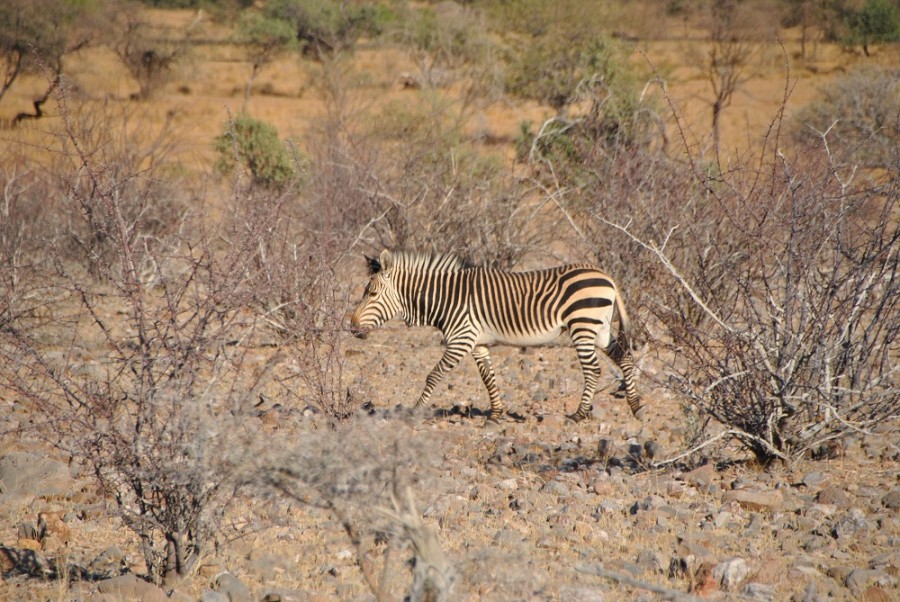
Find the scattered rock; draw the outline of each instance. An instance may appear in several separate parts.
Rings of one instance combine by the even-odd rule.
[[[850,567],[841,565],[837,565],[829,568],[826,572],[827,575],[836,581],[840,583],[844,583],[854,568]]]
[[[860,599],[864,602],[895,602],[895,599],[883,587],[876,585],[868,588],[864,591]]]
[[[112,595],[115,599],[127,600],[135,602],[168,602],[168,598],[163,590],[131,574],[127,574],[98,582],[99,593]]]
[[[504,479],[497,483],[497,486],[500,490],[509,492],[518,490],[518,484],[516,478],[510,478],[508,479]]]
[[[29,504],[36,498],[58,496],[63,496],[73,491],[75,481],[72,477],[66,464],[41,455],[20,451],[13,451],[0,456],[0,507],[21,507]]]
[[[827,481],[828,481],[829,477],[826,473],[819,471],[814,471],[803,476],[801,480],[802,484],[809,488],[815,488],[820,486]]]
[[[614,443],[610,440],[602,437],[598,442],[597,447],[597,453],[599,461],[606,461],[614,456],[616,451]]]
[[[542,492],[553,494],[559,497],[566,497],[570,495],[570,488],[563,483],[554,479],[544,485],[541,489]]]
[[[648,459],[652,460],[661,458],[664,454],[664,451],[661,445],[657,442],[653,440],[649,440],[644,443],[644,451]]]
[[[560,589],[560,599],[565,600],[570,600],[573,602],[602,602],[606,599],[602,591],[596,588],[567,586]]]
[[[112,546],[107,548],[100,554],[90,562],[87,568],[91,578],[107,578],[119,575],[127,568],[126,556],[118,546]]]
[[[44,578],[52,573],[51,563],[40,552],[39,543],[37,550],[26,548],[17,548],[0,546],[0,576],[14,574],[25,575],[38,578]]]
[[[853,509],[848,513],[836,522],[832,528],[831,532],[834,537],[839,540],[845,540],[854,537],[864,535],[873,530],[875,526],[865,519],[865,515],[861,509]]]
[[[850,498],[844,490],[838,487],[832,486],[823,489],[816,495],[816,501],[821,504],[826,504],[835,506],[839,508],[847,508],[850,504]]]
[[[723,495],[723,501],[735,501],[742,507],[749,510],[761,511],[763,510],[774,511],[780,509],[784,500],[784,496],[780,490],[765,490],[739,489],[737,490],[726,491]]]
[[[741,594],[753,600],[758,600],[764,602],[774,602],[776,593],[775,589],[772,585],[757,583],[747,583],[741,591]]]
[[[213,561],[205,564],[201,564],[198,569],[198,574],[202,576],[211,578],[218,574],[225,572],[224,566],[219,562]]]
[[[251,602],[251,598],[249,590],[242,582],[233,575],[226,572],[217,576],[215,580],[215,587],[216,591],[225,595],[229,602]]]
[[[745,560],[741,558],[732,558],[716,565],[713,569],[713,575],[716,581],[721,587],[727,591],[734,591],[737,587],[747,576],[749,572],[749,568]]]
[[[669,566],[669,562],[665,556],[658,550],[645,548],[638,554],[637,561],[637,565],[641,567],[644,571],[656,574],[664,574]]]
[[[276,590],[268,591],[261,600],[261,602],[310,602],[314,599],[309,592],[302,590],[280,589]]]
[[[888,509],[892,510],[896,510],[900,509],[900,488],[894,488],[889,492],[882,497],[881,502],[882,506]]]
[[[845,583],[846,586],[854,596],[861,596],[871,585],[885,587],[893,584],[897,580],[890,577],[885,571],[865,569],[854,569],[847,577]]]
[[[71,531],[65,521],[63,512],[42,512],[38,514],[38,528],[42,536],[42,541],[45,550],[51,551],[47,539],[52,537],[63,546],[69,544],[71,537]]]
[[[711,484],[716,477],[716,473],[713,464],[706,464],[682,475],[683,480],[694,485],[707,486]]]

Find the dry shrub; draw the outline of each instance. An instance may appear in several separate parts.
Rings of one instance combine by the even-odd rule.
[[[695,305],[704,304],[705,319],[696,323],[674,303],[657,312],[686,368],[679,373],[676,386],[704,411],[738,432],[737,436],[761,459],[799,456],[848,431],[863,431],[897,414],[898,396],[892,358],[888,354],[900,328],[898,266],[900,235],[896,221],[897,185],[845,187],[827,158],[789,160],[782,156],[765,167],[765,181],[758,172],[728,174],[725,187],[712,193],[712,210],[725,225],[707,245],[696,245],[692,254],[695,262],[711,260],[724,267],[716,288],[700,278],[689,281]],[[686,291],[686,281],[671,284]]]
[[[854,69],[821,90],[821,98],[802,109],[791,123],[791,135],[797,141],[815,148],[822,143],[824,133],[830,151],[838,161],[872,169],[896,169],[900,162],[900,107],[897,100],[900,96],[900,68],[864,67]]]
[[[377,600],[393,600],[403,598],[403,590],[408,590],[412,600],[447,600],[456,577],[442,550],[433,528],[423,522],[412,498],[412,490],[422,491],[429,498],[438,494],[436,477],[440,466],[441,441],[434,434],[417,429],[420,416],[408,414],[412,422],[386,414],[376,414],[338,425],[335,429],[310,429],[299,438],[292,434],[284,441],[270,442],[259,453],[247,478],[263,496],[276,494],[313,509],[325,510],[335,518],[356,554],[356,562],[366,585]],[[405,562],[398,555],[406,550],[412,551],[413,585],[405,586],[399,574]]]
[[[510,267],[527,253],[539,247],[545,233],[533,227],[532,214],[534,207],[528,196],[529,188],[515,177],[512,166],[477,143],[463,138],[461,124],[454,121],[455,109],[428,92],[416,91],[423,103],[388,104],[375,119],[365,116],[333,122],[336,129],[325,129],[316,136],[321,154],[311,157],[310,197],[324,199],[336,199],[333,206],[352,235],[351,243],[370,253],[386,248],[402,248],[418,250],[463,251],[475,262],[498,267]]]
[[[851,431],[863,431],[899,414],[895,359],[888,354],[900,328],[897,273],[899,244],[896,166],[887,169],[887,176],[860,173],[831,153],[825,137],[817,148],[792,154],[779,148],[780,118],[775,120],[766,149],[778,150],[704,162],[686,142],[679,157],[664,151],[665,144],[648,144],[649,138],[607,137],[585,117],[538,147],[535,178],[554,199],[586,242],[597,246],[600,262],[618,279],[657,350],[668,350],[670,375],[667,383],[708,416],[715,418],[761,460],[797,457]]]
[[[46,315],[46,308],[53,303],[48,297],[38,275],[40,267],[47,258],[42,246],[49,233],[45,227],[50,195],[44,180],[28,169],[27,164],[4,153],[0,157],[3,171],[0,175],[0,186],[2,193],[0,200],[0,330],[8,326],[30,324],[41,315]]]
[[[244,376],[249,349],[238,344],[252,335],[254,324],[241,310],[247,303],[247,276],[240,263],[251,250],[266,222],[248,224],[245,236],[218,253],[212,246],[217,237],[199,220],[171,222],[158,203],[164,166],[155,154],[127,144],[116,145],[125,123],[95,121],[95,117],[67,110],[63,99],[63,154],[54,171],[68,196],[52,217],[76,232],[79,254],[47,238],[36,241],[51,267],[45,273],[48,285],[61,299],[53,323],[37,331],[13,323],[0,334],[0,376],[3,386],[18,393],[31,417],[27,428],[68,455],[97,480],[102,491],[114,499],[119,519],[140,538],[149,577],[157,581],[189,575],[207,543],[217,511],[229,496],[233,473],[245,448],[237,442],[250,427],[244,419],[254,389]],[[97,279],[87,278],[81,262],[85,257]]]

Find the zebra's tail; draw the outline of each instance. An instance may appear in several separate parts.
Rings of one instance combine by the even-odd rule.
[[[627,353],[631,351],[631,346],[630,342],[631,334],[631,324],[630,319],[625,308],[624,302],[621,295],[616,290],[615,301],[615,307],[619,320],[619,329],[616,335],[616,343],[620,349],[620,353]]]

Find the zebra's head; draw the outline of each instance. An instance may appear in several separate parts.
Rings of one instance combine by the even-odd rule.
[[[364,338],[368,331],[397,316],[402,310],[401,299],[391,279],[392,274],[393,258],[389,250],[383,250],[378,259],[366,257],[369,265],[370,279],[365,289],[362,299],[353,313],[351,319],[351,329],[357,337]]]

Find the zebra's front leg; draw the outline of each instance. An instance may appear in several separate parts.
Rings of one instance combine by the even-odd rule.
[[[472,354],[478,368],[482,380],[489,394],[491,410],[487,421],[495,422],[499,422],[505,408],[495,381],[495,374],[492,365],[489,349],[483,345],[478,345],[473,348]]]
[[[572,421],[579,422],[591,417],[593,402],[601,370],[593,338],[580,338],[574,341],[584,380],[584,387],[582,396],[577,410],[567,417]]]
[[[432,370],[427,377],[425,387],[419,399],[416,404],[418,406],[424,406],[428,404],[435,389],[442,379],[444,375],[451,371],[459,362],[463,357],[472,351],[475,344],[463,341],[464,342],[448,342],[441,359]]]

